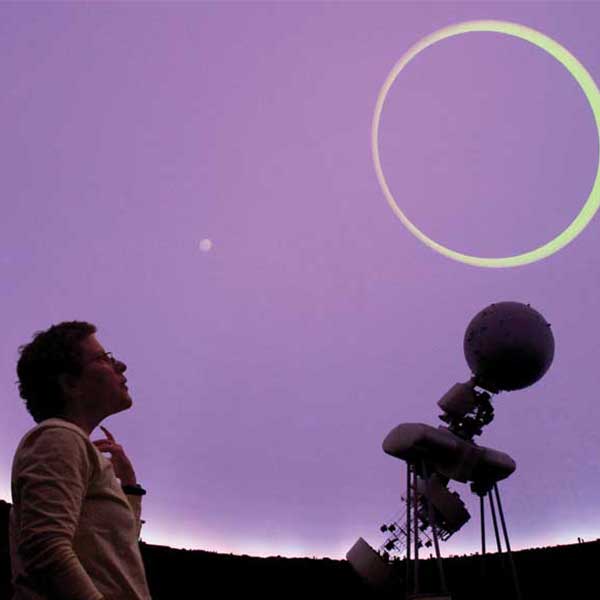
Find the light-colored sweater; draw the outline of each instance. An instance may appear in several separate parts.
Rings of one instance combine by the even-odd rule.
[[[122,490],[111,463],[92,443],[86,432],[78,426],[63,419],[53,418],[43,421],[25,434],[18,446],[13,460],[11,483],[13,504],[9,517],[9,537],[13,587],[15,592],[12,600],[110,600],[151,600],[138,542],[141,525],[141,496],[126,495]]]

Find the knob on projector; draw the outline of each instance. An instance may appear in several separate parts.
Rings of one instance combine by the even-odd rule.
[[[464,352],[466,360],[474,376],[477,385],[494,393],[521,389],[531,385],[543,377],[551,365],[554,355],[554,339],[550,326],[541,314],[528,305],[506,301],[492,304],[481,311],[472,319],[467,328],[464,339]]]

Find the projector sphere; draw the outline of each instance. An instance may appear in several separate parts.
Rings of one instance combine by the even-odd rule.
[[[554,339],[550,326],[541,314],[529,306],[518,302],[507,302],[493,303],[481,311],[471,320],[465,333],[464,344],[464,352],[466,360],[479,386],[492,392],[516,390],[528,387],[540,379],[548,371],[554,356]]]

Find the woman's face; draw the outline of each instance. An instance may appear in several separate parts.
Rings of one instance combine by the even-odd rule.
[[[126,379],[123,374],[127,368],[126,364],[109,356],[93,333],[80,343],[82,357],[83,371],[79,377],[75,379],[71,378],[71,382],[68,387],[69,405],[68,411],[80,417],[86,417],[86,421],[94,422],[131,407],[132,401],[125,383]]]

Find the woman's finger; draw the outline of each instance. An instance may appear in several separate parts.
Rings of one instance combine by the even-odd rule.
[[[114,441],[114,437],[105,427],[101,426],[100,427],[105,433],[110,440]]]

